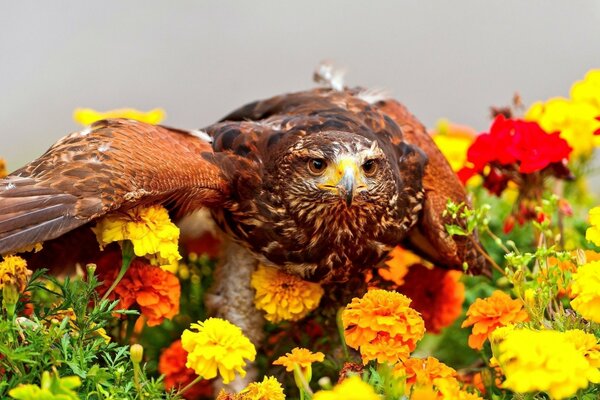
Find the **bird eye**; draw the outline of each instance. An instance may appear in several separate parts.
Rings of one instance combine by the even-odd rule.
[[[366,176],[373,176],[377,170],[377,164],[376,160],[367,160],[362,166],[363,171]]]
[[[323,159],[317,158],[313,159],[308,160],[308,167],[310,172],[314,175],[321,175],[325,170],[327,166],[327,162]]]

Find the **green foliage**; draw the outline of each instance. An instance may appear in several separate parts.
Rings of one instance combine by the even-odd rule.
[[[177,398],[165,393],[161,380],[147,377],[144,369],[139,370],[140,388],[134,386],[134,367],[129,356],[129,346],[116,343],[106,336],[105,329],[114,329],[120,315],[135,315],[136,311],[114,310],[118,303],[99,299],[96,290],[99,283],[90,268],[87,279],[66,279],[62,281],[44,274],[44,271],[35,271],[27,289],[30,294],[34,312],[25,313],[25,302],[20,302],[15,316],[10,317],[4,310],[0,318],[0,336],[3,340],[0,344],[0,369],[3,379],[0,383],[0,397],[22,399],[142,399],[170,399]]]

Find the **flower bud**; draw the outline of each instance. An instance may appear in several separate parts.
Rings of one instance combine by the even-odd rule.
[[[3,298],[2,303],[3,308],[5,309],[9,318],[12,318],[15,312],[16,305],[19,299],[19,292],[14,284],[6,283],[2,289],[2,294]]]
[[[130,348],[130,357],[132,362],[138,364],[142,361],[143,357],[143,351],[144,351],[143,347],[139,344],[132,344]]]

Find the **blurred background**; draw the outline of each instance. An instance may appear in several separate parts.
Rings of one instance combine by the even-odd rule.
[[[409,107],[430,128],[440,117],[484,131],[489,125],[489,105],[508,105],[517,90],[526,104],[556,96],[568,96],[570,84],[583,78],[587,70],[600,67],[600,1],[493,1],[465,0],[449,2],[395,1],[306,1],[298,4],[285,1],[203,1],[105,0],[93,3],[56,0],[51,2],[4,2],[0,19],[0,153],[11,171],[43,153],[56,139],[79,128],[71,118],[75,107],[89,107],[101,110],[131,106],[144,110],[162,106],[167,112],[166,125],[192,129],[208,125],[242,104],[281,93],[312,88],[311,74],[318,63],[327,58],[346,70],[346,83],[385,89]]]

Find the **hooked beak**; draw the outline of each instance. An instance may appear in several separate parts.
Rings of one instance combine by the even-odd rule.
[[[354,195],[356,184],[355,172],[353,168],[345,168],[343,175],[339,182],[337,186],[339,194],[345,201],[347,207],[351,206]]]
[[[336,193],[341,199],[343,199],[347,207],[351,206],[354,198],[358,190],[365,187],[358,167],[354,159],[345,157],[339,160],[333,165],[331,165],[327,172],[323,183],[318,186],[322,189]]]

